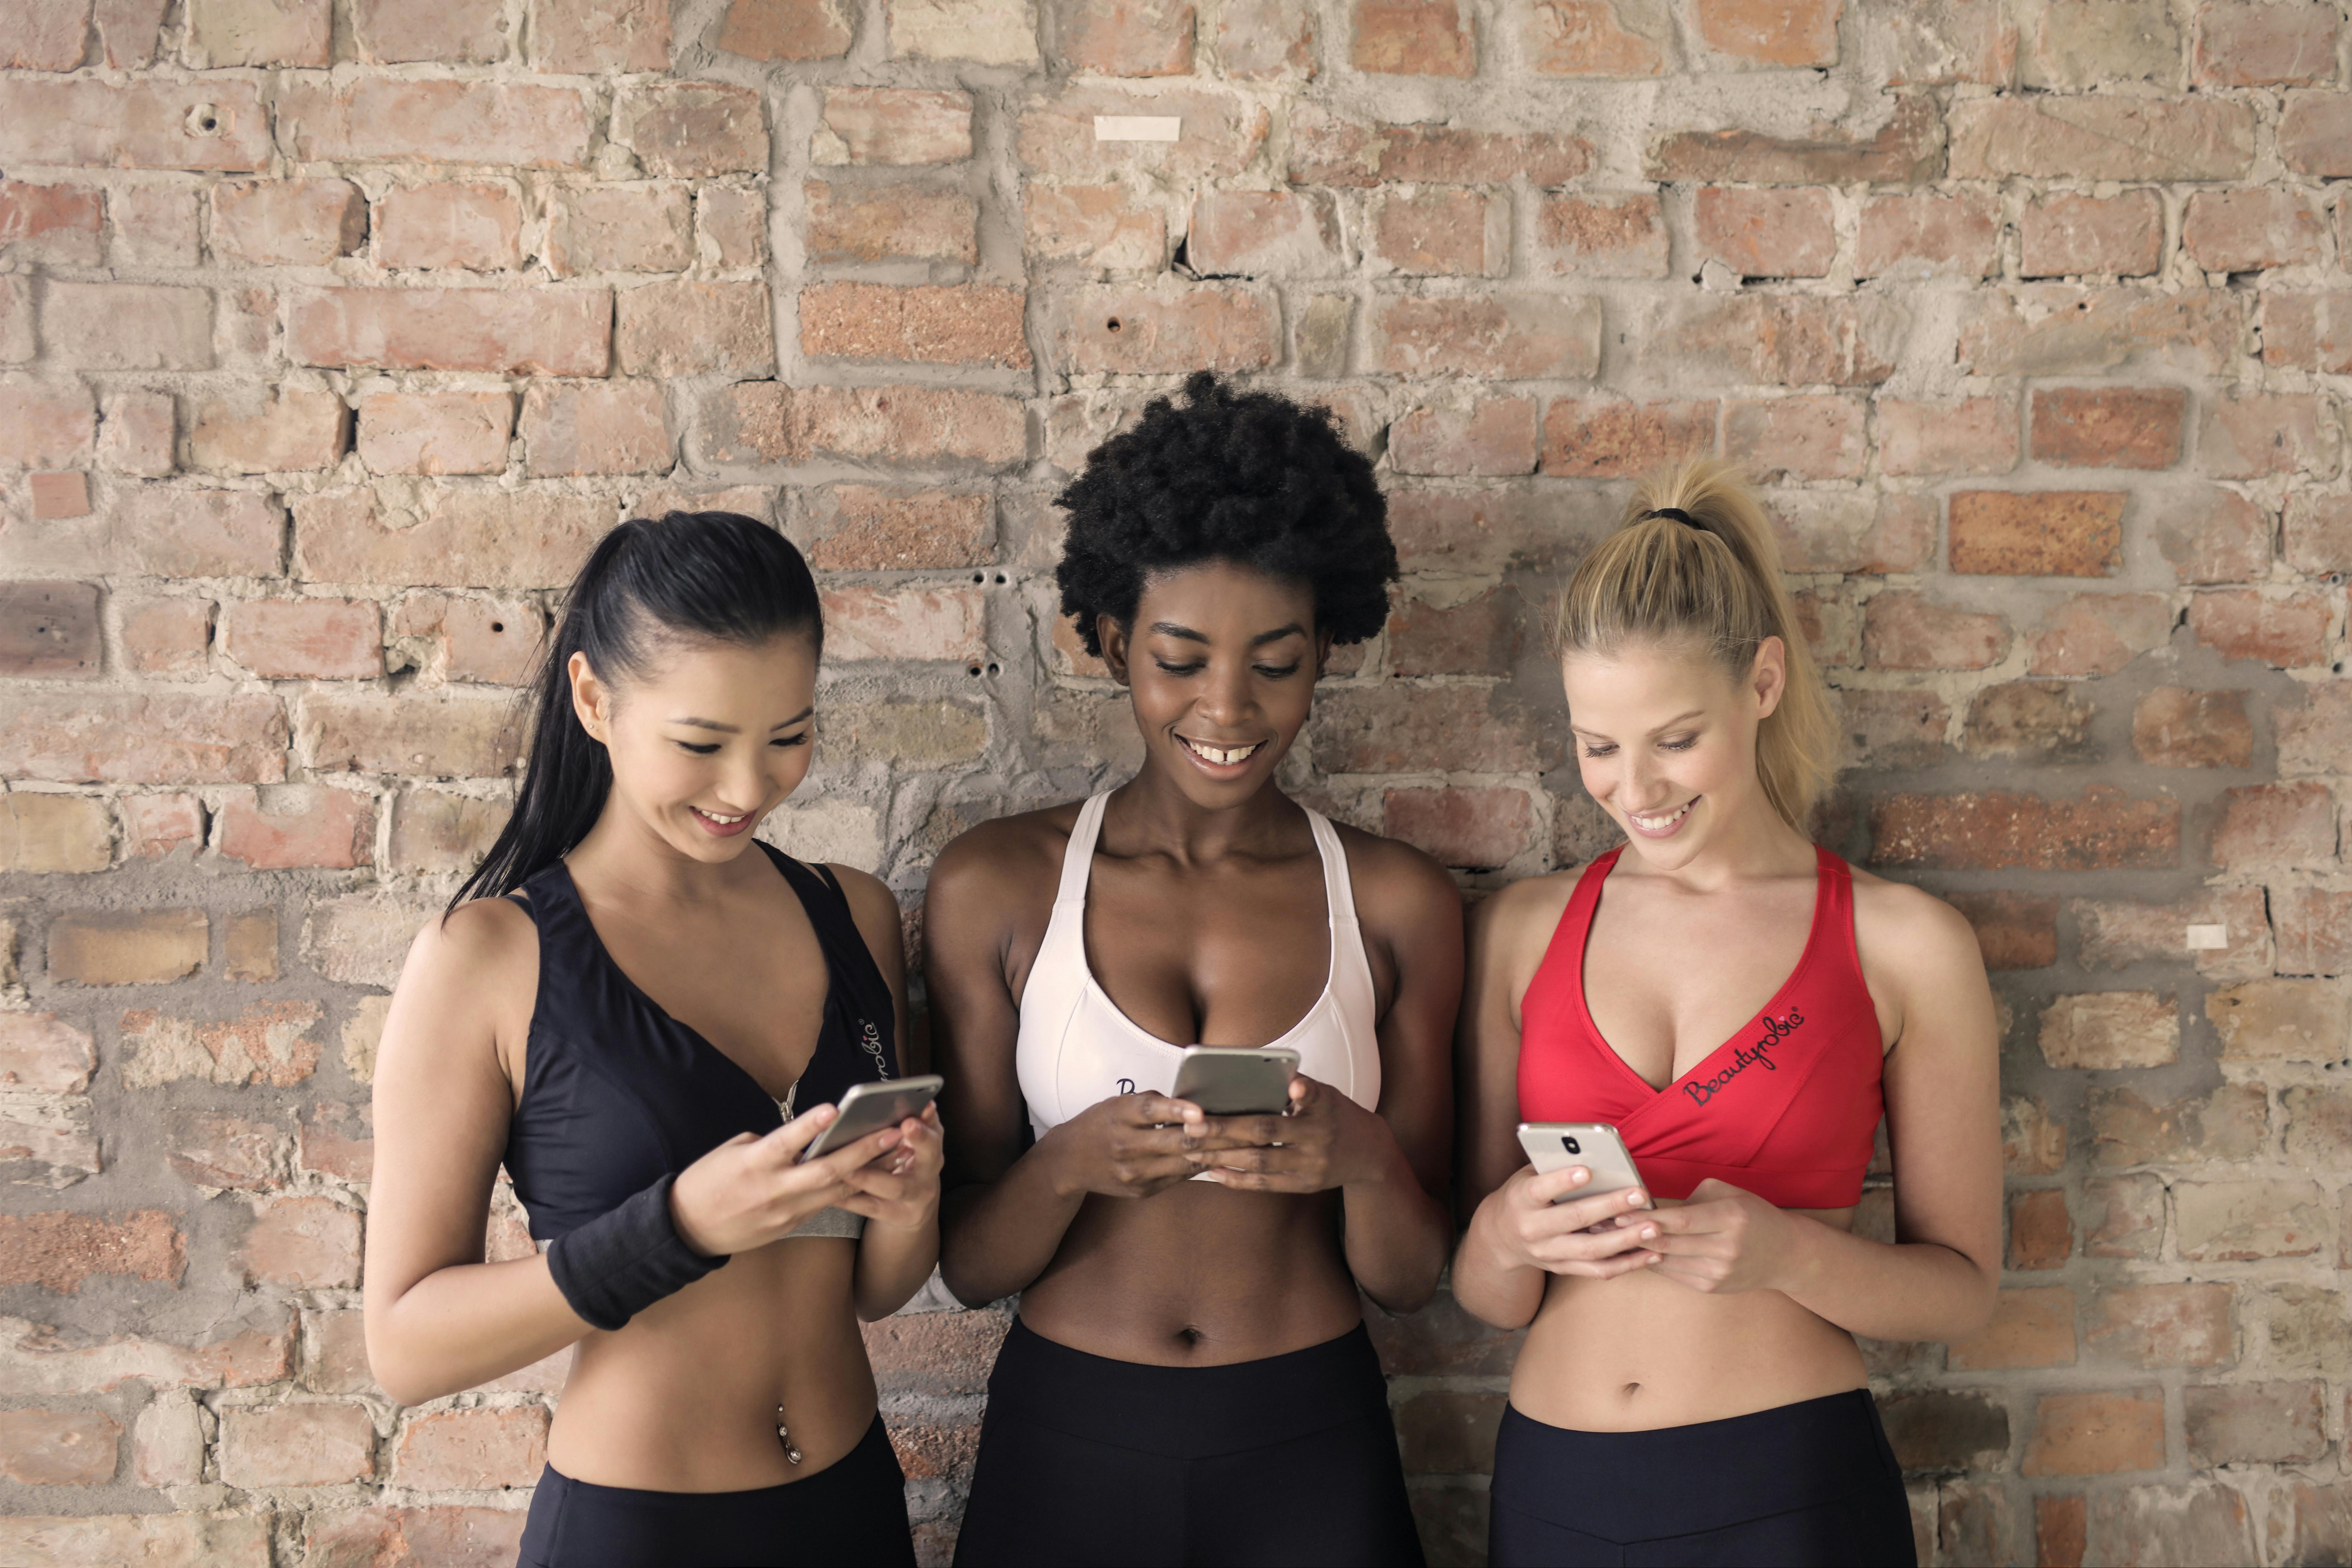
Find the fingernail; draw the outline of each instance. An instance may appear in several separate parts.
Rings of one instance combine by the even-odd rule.
[[[1637,1188],[1628,1192],[1626,1201],[1629,1207],[1640,1207],[1644,1201],[1643,1195]]]
[[[1646,1241],[1654,1238],[1659,1234],[1655,1226],[1643,1227],[1641,1233],[1641,1238]]]
[[[1590,1180],[1590,1171],[1584,1168],[1579,1167],[1572,1171],[1570,1179],[1572,1186],[1581,1184]]]

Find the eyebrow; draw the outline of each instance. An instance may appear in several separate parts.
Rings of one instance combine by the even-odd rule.
[[[1186,640],[1207,644],[1211,640],[1204,633],[1173,623],[1162,621],[1155,623],[1149,628],[1153,632]],[[1293,636],[1306,636],[1306,628],[1294,621],[1277,628],[1258,634],[1250,639],[1250,647],[1256,647]]]
[[[1691,710],[1681,713],[1647,731],[1651,735],[1656,735],[1691,718],[1703,716],[1705,710]],[[1571,721],[1570,728],[1572,732],[1595,739],[1609,739],[1599,732],[1581,728]]]
[[[729,734],[741,733],[740,727],[698,717],[689,716],[673,719],[669,722],[682,726],[701,729]],[[772,731],[784,729],[813,717],[814,710],[813,705],[793,717],[772,726]]]

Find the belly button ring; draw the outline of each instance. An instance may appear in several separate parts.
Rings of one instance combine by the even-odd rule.
[[[784,1449],[784,1454],[788,1463],[797,1466],[803,1462],[803,1453],[792,1441],[783,1420],[783,1407],[780,1405],[776,1407],[778,1420],[776,1434]]]

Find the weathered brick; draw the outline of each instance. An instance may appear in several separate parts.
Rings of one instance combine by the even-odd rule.
[[[1859,478],[1864,471],[1867,453],[1863,405],[1852,398],[1834,395],[1801,395],[1760,400],[1731,399],[1724,406],[1723,448],[1725,456],[1761,482]]]
[[[2153,1105],[2130,1087],[2094,1090],[2091,1101],[2094,1159],[2100,1168],[2243,1160],[2261,1152],[2268,1129],[2267,1100],[2260,1087],[2226,1084],[2209,1094]],[[2127,1065],[2163,1065],[2136,1061]]]
[[[726,282],[688,279],[627,289],[614,300],[614,359],[623,374],[665,377],[719,372],[742,376],[771,373],[774,364],[773,325],[769,293],[763,281]],[[603,374],[602,364],[575,374]]]
[[[1059,356],[1070,371],[1119,374],[1175,374],[1201,368],[1226,371],[1255,369],[1272,364],[1278,354],[1278,311],[1272,298],[1244,288],[1197,286],[1178,289],[1161,287],[1075,289],[1064,307],[1058,340]]]
[[[46,283],[40,313],[41,338],[50,361],[59,364],[96,370],[205,370],[214,366],[213,296],[205,289],[155,285],[51,280]]]
[[[2221,1041],[2221,1059],[2228,1061],[2283,1061],[2336,1063],[2352,1056],[2352,987],[2338,982],[2311,979],[2260,979],[2207,994],[2205,1011]]]
[[[2106,1068],[2160,1066],[2178,1059],[2179,1033],[2176,1000],[2172,995],[2135,992],[2071,994],[2054,997],[2041,1017],[2037,1037],[2042,1055],[2051,1067]]]
[[[1707,49],[1737,60],[1767,67],[1825,67],[1835,63],[1838,54],[1837,22],[1844,7],[1843,0],[1697,0],[1696,14],[1699,41]]]
[[[324,491],[295,498],[296,555],[299,575],[313,582],[505,589],[557,588],[567,584],[597,540],[617,520],[610,503],[587,497],[546,492],[452,489],[433,492],[422,520],[395,528],[380,516],[371,491],[362,489]]]
[[[88,1031],[58,1017],[57,1014],[0,1010],[0,1088],[75,1094],[86,1089],[96,1064],[95,1047]]]
[[[537,605],[522,599],[489,600],[427,593],[405,596],[394,611],[391,629],[394,638],[415,638],[430,644],[425,657],[446,679],[503,685],[520,684],[526,678],[538,653],[545,619]]]
[[[963,192],[917,185],[856,187],[811,179],[803,184],[807,255],[812,261],[873,261],[897,258],[971,263],[976,260],[977,203]],[[1034,211],[1040,192],[1031,191],[1024,196]],[[990,290],[1017,299],[1016,290]],[[1159,252],[1154,247],[1150,265],[1156,265]],[[803,321],[808,308],[803,297]]]
[[[274,1124],[199,1111],[178,1119],[166,1163],[174,1173],[192,1184],[207,1189],[259,1191],[282,1187],[287,1139]]]
[[[424,61],[474,64],[496,62],[505,55],[507,37],[505,7],[492,0],[357,0],[352,9],[352,31],[362,59],[369,63],[404,63]]]
[[[705,184],[695,195],[701,256],[724,268],[761,266],[767,258],[768,193],[764,186],[748,186]]]
[[[1855,276],[1913,279],[1941,276],[1977,279],[1999,273],[2000,220],[1998,204],[1980,196],[1916,194],[1874,197],[1862,207],[1854,265]]]
[[[1297,73],[1312,74],[1315,62],[1316,21],[1310,7],[1297,0],[1234,0],[1218,8],[1216,52],[1223,76],[1238,79],[1266,79]]]
[[[1953,573],[1973,574],[2092,576],[2111,575],[2120,569],[2122,559],[2122,520],[2128,498],[2124,492],[2089,490],[2023,492],[1970,490],[1953,493],[1949,500],[1948,559]]]
[[[1374,305],[1370,321],[1375,362],[1386,372],[1409,375],[1461,375],[1499,379],[1591,377],[1599,368],[1602,311],[1597,300],[1506,294],[1465,299],[1385,298]]]
[[[814,454],[926,465],[957,459],[1003,465],[1027,456],[1026,419],[1020,404],[1013,398],[961,391],[912,387],[791,389],[771,383],[745,383],[723,390],[709,411],[708,455],[716,462],[798,462]]]
[[[2106,867],[2165,869],[2178,865],[2180,809],[2172,800],[2132,800],[2112,787],[2094,785],[2072,800],[2000,792],[1948,795],[1899,795],[1886,798],[1872,812],[1873,863],[1926,868],[2086,869]]]
[[[2169,602],[2155,595],[2074,595],[2053,608],[2031,639],[2029,670],[2035,675],[2108,675],[2125,668],[2134,658],[2165,643],[2174,618]]]
[[[320,1047],[310,1036],[322,1016],[317,1003],[276,1001],[249,1006],[233,1019],[204,1023],[148,1009],[127,1011],[120,1018],[123,1041],[137,1053],[122,1068],[125,1086],[141,1089],[183,1079],[235,1086],[265,1083],[282,1089],[309,1078],[315,1069]]]
[[[2269,513],[2237,492],[2224,488],[2201,484],[2170,492],[2159,500],[2149,528],[2160,551],[2182,583],[2242,582],[2267,577],[2272,555],[2273,521]]]
[[[902,287],[858,282],[816,284],[803,290],[798,302],[802,353],[810,356],[1027,369],[1033,363],[1024,331],[1024,294],[1020,290],[981,285]]]
[[[2333,472],[2341,443],[2341,428],[2320,396],[2311,394],[2269,394],[2207,399],[2199,436],[2198,458],[2201,471],[2221,478],[2253,479],[2273,474],[2327,474]]]
[[[286,729],[281,707],[270,697],[100,696],[86,692],[64,696],[28,692],[14,698],[0,717],[0,773],[52,783],[196,784],[201,783],[274,783],[283,777]]]
[[[345,868],[373,863],[374,816],[373,801],[352,792],[318,785],[277,786],[265,800],[249,792],[229,797],[221,807],[218,848],[223,858],[241,861],[257,869],[310,868]]]
[[[1900,1465],[1906,1470],[1967,1469],[1990,1468],[2009,1450],[2010,1429],[2007,1411],[1997,1403],[1976,1394],[1937,1390],[1899,1392],[1880,1402],[1885,1431]]]
[[[114,1479],[122,1427],[105,1413],[20,1409],[0,1412],[0,1475],[24,1485],[100,1485]]]
[[[406,1565],[446,1564],[452,1568],[488,1568],[516,1557],[526,1512],[517,1508],[436,1505],[432,1506],[378,1506],[350,1510],[310,1509],[303,1514],[305,1563],[325,1568],[366,1565],[370,1568],[403,1568]]]
[[[219,1462],[221,1480],[236,1487],[302,1487],[336,1485],[368,1479],[375,1473],[373,1420],[365,1405],[351,1403],[289,1403],[271,1406],[234,1406],[222,1411]]]
[[[1563,185],[1591,169],[1594,154],[1591,142],[1572,135],[1552,132],[1511,133],[1443,125],[1370,122],[1344,119],[1313,105],[1300,104],[1292,116],[1288,178],[1291,184],[1368,187],[1385,183],[1504,184],[1522,176],[1538,188]]]
[[[2029,1477],[2095,1475],[2163,1468],[2165,1462],[2165,1427],[2162,1390],[2150,1388],[2133,1392],[2044,1394],[2036,1400],[2033,1430],[2019,1470]]]
[[[2281,1382],[2245,1384],[2190,1385],[2184,1390],[2184,1416],[2190,1464],[2201,1467],[2248,1463],[2285,1464],[2308,1462],[2321,1458],[2327,1447],[2322,1411],[2322,1385],[2313,1382]]]
[[[2294,591],[2273,595],[2252,589],[2202,591],[2190,599],[2188,623],[2200,644],[2214,648],[2226,660],[2254,660],[2281,668],[2315,666],[2326,661],[2329,628],[2338,604],[2333,595],[2323,592]]]
[[[2000,1289],[1990,1321],[1976,1332],[1948,1345],[1947,1366],[1954,1372],[2034,1368],[2074,1364],[2076,1357],[2074,1292],[2062,1285]]]
[[[367,203],[356,186],[340,178],[299,178],[283,180],[224,181],[212,189],[211,244],[216,256],[228,260],[261,265],[321,266],[356,251],[364,241],[368,225]]]
[[[829,87],[823,89],[819,127],[812,141],[811,158],[817,164],[920,164],[959,162],[972,155],[971,100],[966,92],[882,88]]]
[[[48,0],[21,7],[14,19],[17,25],[5,45],[0,45],[0,66],[14,69],[70,71],[84,62],[91,9],[87,0]]]
[[[223,966],[230,981],[265,983],[279,978],[278,924],[276,911],[270,908],[238,914],[231,918],[223,937]]]
[[[2010,1174],[2034,1175],[2053,1174],[2065,1168],[2067,1138],[2064,1122],[2053,1117],[2042,1101],[2029,1096],[2015,1096],[2004,1100],[2001,1109],[2003,1171]]]
[[[759,93],[750,89],[699,81],[654,81],[622,89],[614,108],[614,140],[633,149],[648,174],[670,176],[708,176],[740,171],[765,172],[769,162],[769,139]]]
[[[2243,768],[2251,764],[2253,738],[2242,691],[2204,691],[2168,686],[2152,689],[2136,703],[2133,717],[2133,742],[2136,754],[2143,761],[2163,766]]]
[[[1617,195],[1563,192],[1541,196],[1535,213],[1533,265],[1541,273],[1577,276],[1663,278],[1668,268],[1668,238],[1658,196],[1648,192]],[[1490,247],[1489,251],[1497,264],[1507,261],[1507,245]]]
[[[18,78],[0,85],[0,162],[15,164],[252,172],[265,167],[270,156],[269,120],[255,83],[214,78],[184,83],[147,80],[111,82],[91,79],[49,81]]]
[[[1532,398],[1488,398],[1462,408],[1424,406],[1413,410],[1390,427],[1391,463],[1401,474],[1508,476],[1534,472],[1537,460],[1536,404]]]
[[[1672,34],[1671,23],[1662,15],[1635,8],[1629,16],[1613,0],[1540,0],[1526,8],[1522,39],[1533,68],[1541,74],[1570,77],[1616,78],[1654,77],[1664,73]]]
[[[500,182],[447,182],[392,188],[374,205],[375,254],[379,265],[387,268],[507,269],[520,265],[522,208],[515,187]]]
[[[192,268],[200,261],[199,193],[194,186],[174,184],[118,187],[110,193],[107,205],[112,233],[108,260],[119,268]]]
[[[2278,155],[2289,169],[2303,174],[2324,178],[2352,176],[2352,92],[2314,92],[2290,96],[2276,130]]]
[[[70,582],[0,583],[0,675],[47,679],[95,678],[100,673],[101,660],[98,589],[92,584]]]
[[[200,801],[190,794],[134,795],[118,798],[117,805],[121,816],[126,851],[150,858],[163,858],[184,845],[202,846],[205,816]]]
[[[2084,899],[2069,900],[2069,911],[2077,927],[2076,957],[2087,970],[2116,970],[2152,960],[2178,963],[2186,956],[2200,973],[2225,982],[2269,974],[2273,957],[2263,900],[2253,888],[2199,889],[2183,899],[2169,901]],[[2187,950],[2187,926],[2220,925],[2224,946],[2217,949]]]
[[[505,392],[378,392],[362,395],[357,406],[357,449],[362,462],[373,472],[432,475],[497,473],[505,470],[514,418],[513,396]]]
[[[838,0],[731,0],[715,41],[717,49],[760,61],[824,59],[845,54],[853,39],[852,28]]]
[[[2143,1173],[2087,1180],[2083,1186],[2087,1211],[2097,1216],[2085,1231],[2084,1250],[2086,1257],[2149,1259],[2156,1257],[2164,1231],[2165,1189],[2160,1177]]]
[[[1906,320],[1905,309],[1889,298],[1876,295],[1855,299],[1740,293],[1719,300],[1711,296],[1691,299],[1670,308],[1648,351],[1664,371],[1683,374],[1702,384],[1811,385],[1852,386],[1877,384],[1892,375]]]
[[[544,1463],[549,1416],[544,1406],[526,1405],[450,1411],[410,1415],[394,1448],[393,1476],[394,1483],[421,1492],[525,1487],[534,1484]]]
[[[2342,1170],[2352,1158],[2352,1096],[2329,1088],[2301,1085],[2286,1088],[2280,1096],[2286,1119],[2284,1146],[2287,1160],[2302,1170]]]
[[[2173,1188],[2179,1254],[2187,1262],[2241,1261],[2264,1258],[2308,1256],[2324,1251],[2334,1223],[2333,1206],[2315,1183],[2289,1180],[2252,1180],[2244,1181],[2177,1184]]]
[[[2271,4],[2215,3],[2200,8],[2193,71],[2200,83],[2230,86],[2298,85],[2325,81],[2336,75],[2337,13],[2333,6],[2318,4]]]
[[[2036,460],[2064,466],[2158,468],[2168,467],[2180,457],[2187,406],[2186,393],[2178,388],[2036,388],[2032,402],[2032,454]]]
[[[985,657],[985,595],[966,589],[882,589],[846,586],[824,593],[828,655],[842,659],[973,660]]]
[[[1672,132],[1653,141],[1644,163],[1644,174],[1655,180],[1771,184],[1920,183],[1941,176],[1944,160],[1944,125],[1932,95],[1899,94],[1893,110],[1877,131],[1864,134],[1831,133],[1784,137],[1742,129]]]
[[[175,468],[176,408],[168,393],[129,390],[112,394],[104,399],[104,413],[98,437],[98,458],[102,467],[111,471],[152,478],[168,476]]]
[[[1936,605],[1909,591],[1892,591],[1875,595],[1865,605],[1864,659],[1872,667],[1898,669],[1983,668],[2002,659],[2011,640],[2003,617]]]
[[[1353,0],[1350,62],[1360,72],[1469,78],[1477,68],[1474,23],[1454,0]]]
[[[2211,860],[2219,868],[2234,870],[2291,869],[2328,863],[2336,855],[2336,805],[2332,792],[2324,784],[2310,782],[2247,786],[2225,791],[2212,838]]]
[[[614,300],[610,291],[599,289],[467,289],[334,288],[294,290],[288,308],[287,353],[299,363],[326,366],[530,373],[562,375],[604,375],[612,357]]]
[[[1701,256],[1722,261],[1745,278],[1824,277],[1837,255],[1837,245],[1829,193],[1819,188],[1773,189],[1708,186],[1697,190],[1694,199],[1694,230]]]
[[[2352,893],[2304,887],[2273,891],[2273,912],[2277,933],[2277,969],[2284,974],[2336,974],[2352,971]]]
[[[1427,759],[1444,755],[1456,770],[1474,773],[1536,773],[1556,764],[1559,743],[1553,734],[1524,731],[1494,721],[1494,699],[1486,690],[1461,687],[1336,689],[1318,703],[1310,729],[1316,761],[1328,773],[1371,773],[1414,771],[1427,766]]]
[[[651,380],[634,379],[572,384],[534,381],[525,392],[520,429],[525,443],[525,470],[533,477],[661,471],[672,467],[674,453],[660,383]]]
[[[394,814],[390,847],[393,867],[414,875],[473,869],[483,858],[509,814],[507,803],[460,795],[454,792],[419,787],[403,792]]]
[[[2252,166],[2253,117],[2247,104],[2213,98],[2158,100],[2047,95],[1961,100],[1948,110],[1950,134],[1949,173],[1953,178],[2058,177],[2077,180],[2211,180],[2242,178]]]
[[[1035,39],[1036,16],[1028,0],[901,0],[887,10],[889,54],[935,59],[961,59],[993,65],[1034,64],[1040,58]]]
[[[17,791],[0,796],[0,870],[25,873],[89,873],[109,869],[112,863],[112,822],[104,802],[97,797]]]
[[[2017,1271],[2040,1271],[2063,1268],[2073,1253],[2074,1230],[2063,1190],[2051,1189],[2019,1194],[2011,1200],[2009,1211],[2009,1242],[2007,1268]]]
[[[2320,220],[2298,191],[2270,189],[2194,193],[2187,204],[2181,235],[2182,247],[2198,266],[2209,271],[2236,273],[2315,262],[2319,258],[2323,229]]]
[[[356,771],[411,776],[488,777],[504,774],[516,765],[519,738],[514,732],[510,703],[505,698],[409,693],[399,696],[313,692],[302,698],[294,732],[295,744],[307,765],[316,771]]]
[[[1710,402],[1639,404],[1618,398],[1556,399],[1545,408],[1541,471],[1551,475],[1580,478],[1626,478],[1641,476],[1685,457],[1707,454],[1714,450],[1717,405]]]
[[[195,405],[189,439],[190,457],[197,468],[234,474],[289,472],[331,468],[341,458],[349,420],[349,407],[331,391],[279,386],[265,397],[251,388],[203,399]]]
[[[1508,269],[1510,247],[1509,203],[1499,194],[1464,188],[1416,187],[1383,192],[1371,205],[1368,227],[1368,249],[1377,267],[1385,271],[1421,276],[1498,276]]]
[[[1022,191],[1027,255],[1038,260],[1072,260],[1104,269],[1159,271],[1167,253],[1165,215],[1122,185],[1047,185],[1029,184]],[[813,257],[817,241],[816,219],[812,206],[810,244]]]
[[[2105,197],[2057,192],[2027,203],[2019,225],[2021,276],[2030,278],[2088,275],[2143,276],[2158,270],[2164,240],[2164,215],[2161,200],[2154,190],[2137,189]]]
[[[588,157],[591,132],[588,106],[578,92],[568,89],[504,82],[362,75],[341,87],[317,80],[290,81],[278,96],[278,140],[292,157],[305,163],[389,162],[556,168],[583,166]]]
[[[285,1196],[261,1199],[237,1257],[248,1283],[268,1282],[300,1289],[347,1288],[358,1284],[362,1229],[358,1214],[324,1197]]]
[[[2352,682],[2336,681],[2309,686],[2273,705],[2273,721],[2278,746],[2278,771],[2283,777],[2294,777],[2342,772],[2341,758],[2352,752]]]
[[[2284,554],[2290,566],[2313,574],[2336,574],[2352,575],[2352,497],[2303,494],[2289,497],[2285,510],[2283,531]]]
[[[2095,709],[2063,682],[2030,680],[2007,682],[1980,690],[1969,707],[1962,743],[1973,755],[2074,761],[2090,754],[2089,730]]]
[[[90,1277],[112,1277],[178,1284],[185,1268],[185,1239],[170,1214],[152,1209],[111,1214],[92,1214],[45,1211],[0,1215],[0,1284],[34,1285],[56,1293],[75,1293]]]
[[[550,270],[559,277],[609,270],[665,272],[684,269],[694,258],[689,194],[682,184],[657,183],[566,188],[550,194],[546,256]]]
[[[100,193],[93,187],[73,184],[54,184],[0,179],[0,245],[16,259],[94,267],[100,260],[103,211]]]
[[[331,6],[323,0],[289,0],[269,5],[245,4],[237,0],[193,0],[188,8],[188,63],[200,68],[244,66],[324,66],[330,63]]]
[[[2230,290],[2163,291],[2126,285],[2091,289],[2062,284],[2028,284],[2009,291],[1977,292],[1961,302],[1957,359],[1963,370],[1980,375],[2080,375],[2105,374],[2138,361],[2199,374],[2215,374],[2237,362],[2245,332],[2242,302]]]
[[[1195,9],[1189,0],[1144,0],[1110,8],[1064,1],[1055,7],[1056,58],[1076,71],[1119,77],[1184,76],[1193,71]]]
[[[2050,966],[2056,959],[2056,900],[2052,897],[1998,891],[1951,893],[1947,899],[1970,921],[1988,970],[2032,969]]]
[[[79,911],[58,915],[50,924],[47,963],[49,973],[58,980],[92,985],[153,984],[178,979],[194,972],[206,957],[208,923],[203,911],[194,910],[153,910],[136,913]]]
[[[670,65],[671,27],[669,8],[656,0],[606,0],[595,5],[560,4],[555,0],[532,0],[530,30],[533,59],[541,68],[587,74],[616,68],[633,72],[663,70]]]
[[[1395,1416],[1403,1461],[1415,1474],[1480,1474],[1492,1469],[1496,1431],[1500,1424],[1504,1398],[1496,1393],[1434,1389],[1405,1398],[1397,1407]]]
[[[221,641],[229,656],[253,674],[267,679],[371,679],[383,674],[380,611],[374,602],[314,598],[240,601],[230,605]]]

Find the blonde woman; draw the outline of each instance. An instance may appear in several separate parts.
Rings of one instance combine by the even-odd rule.
[[[1461,1304],[1498,1328],[1528,1326],[1496,1448],[1490,1549],[1495,1564],[1912,1563],[1915,1553],[1901,1476],[1878,1419],[1854,1338],[1945,1341],[1988,1321],[1999,1272],[1998,1060],[1993,1005],[1969,926],[1933,896],[1860,872],[1808,840],[1801,826],[1833,761],[1831,700],[1798,629],[1757,498],[1726,468],[1698,463],[1646,485],[1623,525],[1579,566],[1564,592],[1558,635],[1569,719],[1584,785],[1628,837],[1588,867],[1516,883],[1475,910],[1461,1033],[1466,1228],[1452,1272]],[[1539,1174],[1524,1163],[1519,1122],[1611,1123],[1634,1160],[1635,1187],[1602,1192],[1581,1163]],[[1895,1242],[1856,1237],[1852,1223],[1883,1113],[1895,1160]]]

